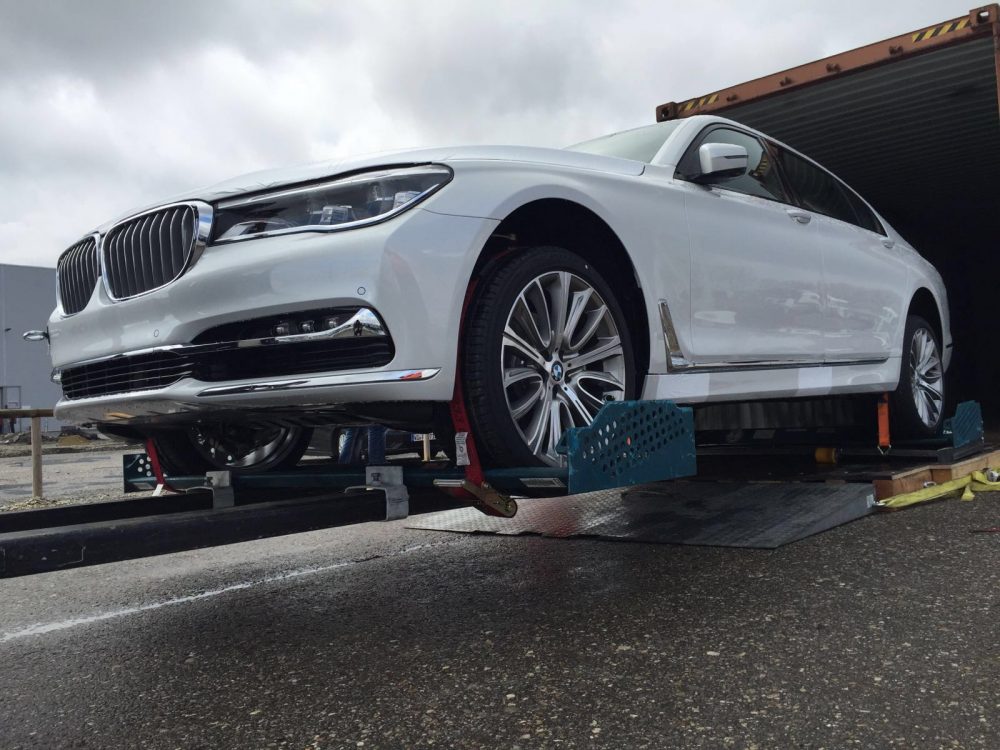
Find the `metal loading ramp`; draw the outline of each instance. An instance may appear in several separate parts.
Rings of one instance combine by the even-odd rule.
[[[766,483],[679,481],[647,485],[623,491],[603,491],[572,496],[521,500],[517,517],[506,519],[488,517],[468,507],[425,515],[408,524],[410,528],[454,532],[506,535],[531,534],[554,538],[587,538],[648,543],[774,549],[867,516],[877,509],[871,484],[820,485],[789,482]]]

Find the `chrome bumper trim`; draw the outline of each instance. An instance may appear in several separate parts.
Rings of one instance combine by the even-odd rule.
[[[382,322],[370,308],[359,308],[349,319],[334,328],[310,333],[291,334],[260,339],[247,339],[236,342],[238,348],[331,340],[330,339],[384,337],[389,335]]]
[[[428,368],[426,369],[390,371],[347,374],[336,374],[290,379],[274,380],[248,384],[216,386],[198,392],[197,397],[203,398],[267,392],[300,390],[304,389],[350,385],[361,385],[391,382],[420,381],[431,379],[440,372],[440,368]]]
[[[57,418],[79,423],[98,424],[112,424],[145,423],[189,418],[195,419],[222,411],[255,412],[307,410],[314,411],[366,399],[351,387],[376,388],[411,382],[417,384],[431,380],[440,373],[441,368],[416,369],[307,375],[300,377],[213,385],[207,382],[186,378],[162,389],[137,391],[73,400],[60,400],[55,408]],[[330,389],[346,388],[342,396]],[[406,400],[401,393],[395,400]]]

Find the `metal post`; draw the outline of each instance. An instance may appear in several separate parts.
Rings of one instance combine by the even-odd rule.
[[[41,425],[41,417],[34,414],[31,418],[31,446],[32,468],[32,493],[34,497],[43,498],[42,463],[42,448]]]
[[[403,470],[402,466],[368,466],[366,470],[366,488],[372,490],[380,490],[384,493],[386,500],[386,520],[396,520],[408,517],[408,491],[404,483]]]
[[[432,457],[431,454],[431,441],[430,434],[426,433],[422,435],[423,449],[423,462],[430,462]]]

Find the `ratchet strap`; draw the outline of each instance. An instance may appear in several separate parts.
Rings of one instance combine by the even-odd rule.
[[[884,454],[889,452],[891,448],[889,405],[889,393],[882,393],[879,398],[877,408],[878,444],[879,451]]]
[[[983,471],[976,471],[967,476],[907,493],[900,494],[877,503],[877,507],[890,510],[896,510],[920,503],[944,498],[960,493],[960,499],[965,501],[974,500],[974,492],[987,491],[1000,491],[1000,481],[990,481]]]
[[[461,375],[461,355],[459,351],[456,357],[456,370],[454,391],[450,409],[455,435],[456,464],[465,467],[465,478],[460,488],[455,488],[454,494],[460,493],[473,498],[478,508],[487,515],[503,517],[513,517],[517,511],[517,504],[512,498],[496,490],[486,481],[465,404]],[[470,282],[463,305],[459,337],[459,347],[461,347],[463,329],[467,311],[476,285],[476,278]]]

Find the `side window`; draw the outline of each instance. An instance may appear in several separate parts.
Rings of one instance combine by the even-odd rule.
[[[853,224],[859,224],[859,220],[845,191],[834,177],[810,162],[783,148],[774,144],[778,162],[785,178],[801,205],[808,210]]]
[[[783,202],[789,202],[770,155],[759,140],[753,136],[727,128],[715,128],[695,142],[694,146],[685,154],[678,166],[678,172],[682,175],[690,175],[699,173],[699,164],[698,147],[707,143],[723,143],[743,146],[748,152],[748,171],[744,175],[733,178],[721,178],[713,184],[724,189]]]
[[[844,192],[854,211],[858,218],[858,225],[874,233],[882,235],[886,234],[885,230],[878,218],[866,204],[848,187],[842,186]]]

